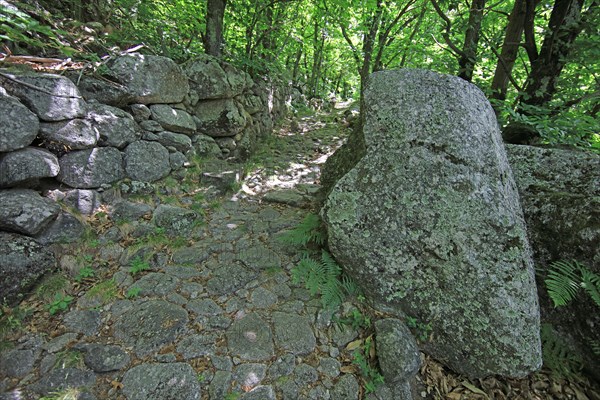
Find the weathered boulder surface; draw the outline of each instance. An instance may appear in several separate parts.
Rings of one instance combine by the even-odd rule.
[[[435,338],[423,346],[425,350],[458,372],[475,378],[495,374],[518,377],[540,368],[539,311],[532,259],[518,196],[492,108],[481,91],[474,86],[458,78],[420,70],[375,72],[371,77],[365,93],[365,115],[364,136],[366,155],[334,185],[321,212],[328,228],[330,249],[336,258],[363,288],[376,305],[399,315],[407,314],[431,323]]]
[[[56,262],[53,253],[46,249],[32,238],[13,233],[4,232],[0,231],[0,264],[0,276],[2,276],[0,283],[1,302],[6,302],[10,304],[20,300],[20,295],[24,294],[33,287],[36,282],[40,278],[47,272],[55,268]]]
[[[382,372],[387,383],[406,383],[416,375],[421,364],[420,355],[418,347],[415,339],[406,325],[400,320],[392,318],[386,318],[375,322],[376,335],[375,340],[378,357],[378,361]]]
[[[63,211],[43,230],[38,235],[34,236],[38,243],[45,245],[55,243],[72,243],[81,239],[85,232],[85,226],[81,221],[71,214]]]
[[[159,143],[141,140],[130,144],[125,150],[125,168],[128,176],[133,179],[144,182],[152,182],[167,176],[170,172],[169,151]]]
[[[600,315],[597,308],[588,296],[579,296],[567,307],[555,308],[548,296],[544,281],[547,277],[551,262],[557,261],[577,261],[595,273],[600,275],[600,184],[600,155],[582,151],[517,145],[507,145],[507,153],[519,191],[522,205],[538,273],[538,288],[543,322],[550,322],[556,331],[582,355],[586,370],[600,379],[600,373],[598,357],[589,351],[589,343],[594,340],[600,342]]]
[[[91,76],[84,74],[77,73],[73,74],[66,74],[77,86],[80,92],[86,101],[94,100],[101,103],[117,107],[124,106],[130,103],[134,102],[134,96],[128,91],[126,87],[118,83],[109,81],[105,79],[97,79]]]
[[[45,147],[53,150],[64,151],[63,149],[67,148],[71,150],[77,150],[95,147],[99,137],[98,133],[94,130],[90,121],[83,119],[74,119],[65,121],[41,123],[40,126],[39,138],[43,140]]]
[[[8,93],[18,98],[43,121],[58,121],[76,118],[82,118],[85,114],[85,102],[81,96],[76,86],[69,79],[59,75],[49,74],[30,73],[26,74],[16,74],[6,73],[13,79],[9,80],[4,80],[4,86]],[[40,88],[35,90],[33,87]]]
[[[57,180],[74,188],[80,188],[84,189],[97,188],[105,184],[110,184],[124,178],[123,159],[121,152],[115,148],[111,147],[98,147],[91,149],[75,151],[66,154],[59,159],[60,169]]]
[[[55,202],[47,198],[40,196],[36,191],[28,189],[18,189],[14,189],[4,190],[0,191],[0,229],[30,235],[34,235],[38,233],[50,223],[58,215],[60,208]]]
[[[186,111],[173,108],[167,105],[161,104],[150,105],[150,109],[153,120],[157,121],[166,130],[191,135],[196,129],[196,125],[191,115],[186,112]]]
[[[90,121],[99,138],[99,144],[102,146],[109,146],[121,149],[140,138],[139,128],[131,115],[118,108],[102,104],[92,103],[89,107],[89,111],[87,117]]]
[[[182,101],[189,89],[188,79],[183,72],[182,68],[169,58],[158,56],[135,54],[128,54],[117,58],[109,64],[109,69],[119,83],[123,84],[135,98],[133,102],[144,104],[162,103],[177,103]]]
[[[242,93],[250,80],[243,71],[239,70],[228,64],[221,62],[217,59],[208,55],[200,55],[186,67],[186,73],[191,82],[190,87],[190,91],[194,93],[198,99],[202,100],[207,99],[230,98],[234,97]]]
[[[18,185],[25,185],[32,183],[41,178],[54,177],[59,173],[60,168],[57,157],[47,150],[33,147],[26,148],[4,154],[0,154],[0,187],[8,187]]]
[[[234,100],[230,99],[220,99],[216,100],[208,100],[199,102],[196,107],[194,113],[197,118],[196,120],[198,131],[213,137],[227,137],[234,136],[241,132],[246,125],[247,121],[243,108],[238,106]]]
[[[39,121],[36,115],[33,113],[16,98],[8,95],[4,89],[0,87],[0,152],[6,152],[15,150],[29,146],[37,136],[39,125]]]

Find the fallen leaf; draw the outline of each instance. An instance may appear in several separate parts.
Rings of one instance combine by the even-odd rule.
[[[117,381],[114,380],[110,382],[111,386],[115,389],[118,390],[122,389],[124,385],[121,383]]]
[[[351,351],[352,351],[360,347],[363,343],[363,339],[358,339],[351,342],[346,346],[346,350]]]
[[[461,382],[462,385],[474,393],[480,394],[489,399],[489,398],[486,393],[472,384],[466,381]]]

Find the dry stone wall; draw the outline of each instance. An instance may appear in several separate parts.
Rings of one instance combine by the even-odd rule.
[[[254,80],[246,73],[212,57],[202,55],[182,67],[166,57],[127,54],[109,61],[107,78],[88,77],[77,74],[58,75],[22,69],[0,69],[0,231],[33,237],[41,243],[78,240],[85,227],[48,197],[63,199],[84,214],[90,214],[100,202],[101,192],[115,183],[127,178],[134,182],[151,183],[183,168],[193,156],[243,160],[251,154],[259,138],[272,133],[273,123],[284,115],[286,90],[267,80]],[[3,300],[13,301],[19,289],[0,287]],[[26,253],[31,246],[11,246],[13,258]],[[0,272],[7,268],[0,260]]]

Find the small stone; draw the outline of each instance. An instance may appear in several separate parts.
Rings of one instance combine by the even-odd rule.
[[[267,367],[263,364],[251,363],[246,364],[242,364],[237,366],[235,370],[234,376],[234,380],[238,382],[242,387],[254,387],[259,385],[264,378],[266,374]]]
[[[217,315],[223,313],[223,311],[219,305],[215,301],[211,299],[198,299],[196,300],[192,300],[187,304],[186,308],[190,311],[194,312],[198,315]]]
[[[112,345],[89,344],[86,344],[76,347],[84,352],[84,361],[87,367],[96,372],[103,372],[116,371],[121,369],[128,365],[130,361],[130,356],[118,346]]]
[[[259,386],[254,389],[244,394],[240,398],[240,400],[276,400],[275,392],[271,386]]]
[[[32,371],[34,364],[37,359],[37,353],[32,349],[13,349],[0,354],[0,375],[11,377],[23,377]]]
[[[306,354],[313,351],[316,345],[316,339],[312,330],[309,319],[306,317],[295,314],[291,314],[279,312],[273,312],[273,322],[275,333],[275,339],[278,346],[279,347],[294,354]]]
[[[340,369],[341,365],[339,361],[334,358],[322,358],[318,368],[319,372],[331,377],[337,377],[340,373]]]
[[[311,366],[307,364],[299,364],[294,370],[294,374],[293,372],[295,382],[301,387],[307,386],[317,381],[318,377],[318,373],[316,369]]]
[[[353,375],[345,374],[338,381],[331,392],[331,400],[358,400],[359,389],[359,385],[356,379]]]
[[[66,314],[64,318],[64,323],[67,328],[78,333],[82,333],[88,336],[93,336],[97,334],[101,324],[101,317],[99,311],[89,310],[75,310]]]
[[[186,337],[181,341],[177,347],[177,351],[182,355],[185,360],[196,358],[207,355],[212,355],[214,352],[216,347],[217,335],[213,334],[199,334]]]
[[[43,349],[50,353],[55,353],[59,351],[64,349],[67,345],[74,341],[78,338],[78,333],[66,333],[56,337],[51,340],[44,345]]]
[[[270,291],[262,287],[259,287],[253,291],[251,297],[251,301],[256,308],[267,308],[273,305],[277,302],[277,296]]]
[[[224,399],[229,391],[232,377],[232,373],[228,371],[222,371],[218,370],[215,374],[209,386],[209,399]]]

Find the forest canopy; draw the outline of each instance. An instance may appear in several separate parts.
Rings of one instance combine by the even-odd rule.
[[[235,0],[40,0],[14,1],[0,0],[0,36],[4,43],[4,56],[22,54],[66,57],[89,62],[101,73],[102,57],[138,46],[140,52],[165,56],[184,62],[203,52],[214,55],[242,68],[254,76],[265,75],[280,77],[310,98],[359,99],[361,88],[370,73],[383,69],[422,68],[459,76],[481,88],[491,101],[503,126],[518,127],[515,142],[538,142],[575,145],[600,152],[600,0]]]

